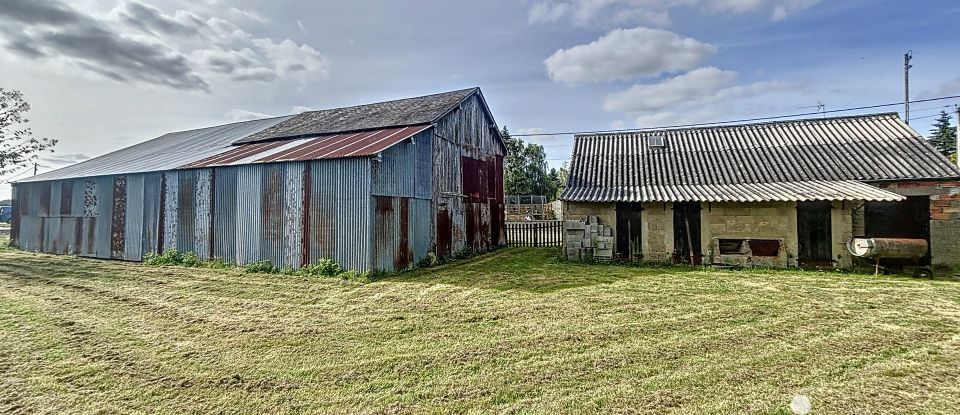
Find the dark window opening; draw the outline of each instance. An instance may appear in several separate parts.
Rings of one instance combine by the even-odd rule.
[[[616,209],[616,253],[619,258],[625,260],[638,260],[642,257],[641,234],[642,236],[641,207],[639,203],[618,203]]]
[[[721,239],[718,241],[719,247],[719,253],[722,255],[737,255],[743,253],[743,246],[744,240],[740,239]]]
[[[779,240],[752,240],[749,240],[750,249],[753,256],[767,256],[774,257],[779,256],[780,248],[781,244]]]
[[[899,202],[867,202],[864,207],[865,230],[865,238],[899,238],[922,239],[929,241],[930,237],[930,217],[929,196],[915,196]],[[881,259],[881,264],[890,265],[911,264],[915,261],[909,259]],[[931,260],[929,249],[927,255],[919,260],[919,265],[929,265]]]

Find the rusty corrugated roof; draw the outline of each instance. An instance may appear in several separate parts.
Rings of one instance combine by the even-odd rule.
[[[568,186],[560,198],[573,201],[709,201],[814,200],[831,193],[817,190],[824,186],[845,193],[834,196],[840,201],[850,196],[866,197],[873,193],[851,183],[902,180],[943,179],[960,177],[960,170],[934,149],[916,132],[899,119],[896,113],[715,127],[587,135],[578,135],[575,140]],[[809,199],[797,199],[798,195]]]
[[[179,167],[181,168],[196,168],[231,165],[272,162],[313,160],[374,155],[427,129],[431,125],[419,125],[417,126],[388,128],[354,133],[324,135],[316,137],[255,143],[236,146],[221,153]]]
[[[355,106],[304,112],[272,127],[237,141],[236,144],[246,144],[255,142],[287,138],[297,138],[338,133],[372,130],[432,123],[455,108],[468,97],[480,91],[475,87],[466,89],[423,96]]]

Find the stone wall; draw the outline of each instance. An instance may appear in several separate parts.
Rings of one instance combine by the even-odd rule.
[[[796,204],[792,202],[770,202],[768,203],[704,203],[701,213],[702,223],[701,240],[705,263],[715,262],[732,264],[779,267],[796,266],[797,244]],[[781,247],[778,256],[773,256],[720,255],[718,243],[718,239],[758,239],[781,240]]]
[[[878,187],[906,196],[928,196],[930,200],[930,226],[931,260],[934,265],[960,266],[960,181],[913,181],[906,182],[881,183]]]
[[[642,207],[641,220],[642,225],[641,234],[641,248],[643,252],[643,261],[671,262],[674,249],[673,226],[673,212],[671,203],[643,203]]]

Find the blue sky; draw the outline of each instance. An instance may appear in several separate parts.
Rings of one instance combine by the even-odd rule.
[[[0,8],[1,87],[22,90],[33,105],[32,126],[36,134],[61,139],[57,154],[41,160],[41,172],[174,131],[264,116],[372,102],[480,85],[499,123],[516,133],[646,127],[804,112],[821,102],[828,110],[902,100],[902,55],[913,49],[912,99],[960,93],[960,55],[956,48],[960,1],[685,0],[345,1],[287,1],[283,2],[158,0],[42,2],[12,0]],[[557,166],[569,157],[571,136],[531,137],[531,141],[546,145],[551,163]],[[938,108],[960,102],[945,101],[913,105],[914,127],[925,134]],[[10,192],[6,184],[0,186],[0,199]]]

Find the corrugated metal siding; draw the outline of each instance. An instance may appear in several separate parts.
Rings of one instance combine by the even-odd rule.
[[[580,135],[575,140],[569,182],[562,199],[574,201],[641,201],[686,200],[690,196],[722,199],[724,191],[713,192],[711,186],[764,183],[872,181],[960,177],[960,170],[938,153],[918,134],[893,114],[877,115],[675,130],[648,131],[620,134]],[[653,136],[664,137],[665,147],[651,147],[648,139]],[[748,196],[752,198],[765,196],[762,192]]]
[[[260,254],[261,232],[260,219],[262,214],[261,203],[262,188],[261,171],[262,165],[245,165],[236,168],[238,187],[236,191],[237,197],[236,245],[237,253],[236,263],[241,265],[256,261],[261,259]]]
[[[217,259],[230,263],[242,263],[242,257],[237,249],[238,246],[243,246],[244,241],[238,241],[238,231],[245,229],[239,219],[249,216],[239,211],[238,192],[239,188],[238,175],[238,168],[229,167],[216,169],[215,177],[214,210],[214,225],[213,229],[214,249],[212,256]]]
[[[145,176],[141,174],[127,175],[126,186],[125,234],[123,259],[131,261],[142,261],[144,240],[144,208]]]
[[[373,242],[371,226],[371,160],[367,158],[351,158],[311,162],[310,219],[310,262],[323,258],[335,259],[347,269],[366,271],[371,269],[371,251]]]

